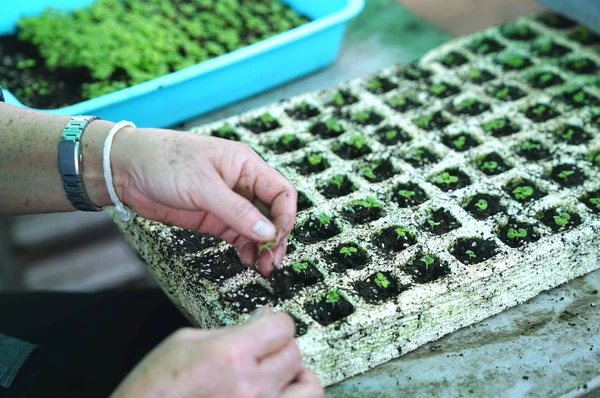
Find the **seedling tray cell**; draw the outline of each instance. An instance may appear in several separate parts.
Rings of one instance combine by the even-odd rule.
[[[173,249],[183,237],[180,230],[137,217],[132,223],[118,225],[173,298],[204,328],[235,324],[246,320],[251,307],[236,308],[226,297],[263,288],[254,303],[274,305],[277,310],[289,312],[303,327],[298,340],[306,365],[315,370],[326,386],[377,366],[442,336],[503,311],[600,266],[600,137],[597,100],[574,106],[564,101],[564,94],[583,88],[590,98],[600,98],[596,77],[567,68],[565,59],[540,59],[534,51],[536,40],[551,39],[569,49],[568,56],[600,63],[598,48],[570,40],[574,27],[551,28],[535,19],[522,19],[505,29],[493,28],[470,37],[458,39],[428,53],[416,65],[394,66],[325,91],[311,93],[192,131],[196,134],[209,134],[227,123],[235,127],[241,139],[292,180],[311,205],[300,212],[290,239],[294,249],[283,261],[283,272],[293,274],[305,269],[317,276],[285,296],[278,294],[278,284],[249,268],[217,282],[205,276],[202,267],[220,256],[231,257],[230,246],[204,237],[186,237],[197,242],[198,251]],[[493,43],[493,49],[508,49],[527,58],[531,64],[521,69],[505,68],[497,62],[497,51],[480,50],[472,43]],[[244,127],[247,122],[267,113],[282,127],[256,134]],[[273,151],[271,143],[291,132],[305,144],[285,151]],[[545,87],[530,85],[531,77],[546,71],[562,78]],[[304,103],[319,111],[312,118],[292,119],[289,111]],[[346,158],[335,153],[340,145],[358,144],[371,149]],[[522,95],[499,99],[492,87],[517,87]],[[473,70],[487,70],[493,78],[485,83],[470,79]],[[390,98],[412,98],[418,106],[400,109]],[[442,115],[444,123],[433,128],[426,115]],[[443,62],[446,54],[463,54],[464,62]],[[461,103],[475,112],[453,112]],[[306,159],[312,159],[313,167],[307,174]]]
[[[91,114],[110,120],[131,120],[139,126],[152,127],[168,127],[256,94],[325,67],[334,61],[340,49],[346,23],[360,12],[364,5],[364,0],[281,0],[286,4],[311,19],[309,23],[259,42],[213,59],[122,90],[58,109],[45,110],[50,113],[68,115]],[[47,6],[47,2],[37,1],[11,2],[4,4],[0,18],[0,35],[14,31],[18,19],[25,15],[37,15]],[[55,5],[62,9],[69,10],[90,4],[91,0],[62,0]],[[6,101],[11,104],[26,107],[13,95],[6,90]]]

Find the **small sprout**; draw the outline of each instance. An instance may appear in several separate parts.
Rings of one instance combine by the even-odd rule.
[[[499,99],[503,99],[507,97],[510,93],[509,88],[506,86],[505,86],[499,90],[495,93],[495,97]]]
[[[541,104],[532,109],[532,113],[537,116],[541,116],[543,113],[547,111],[547,107],[545,105]]]
[[[506,124],[506,120],[504,119],[494,119],[496,120],[491,120],[485,123],[483,126],[484,131],[488,132],[490,131],[504,128]]]
[[[366,178],[374,180],[376,179],[376,174],[375,176],[373,168],[367,167],[361,170],[363,174]]]
[[[433,264],[435,260],[433,256],[429,254],[426,254],[419,260],[425,264],[426,271],[427,269],[428,271],[428,267]]]
[[[289,134],[284,134],[281,138],[281,143],[286,146],[290,145],[293,141],[295,139],[295,135],[293,134],[287,133]]]
[[[349,257],[358,252],[358,249],[355,247],[350,246],[348,247],[342,247],[340,250],[340,254],[342,254],[346,257]]]
[[[272,241],[268,242],[266,242],[260,245],[259,250],[260,251],[266,250],[272,248],[274,246],[274,242]]]
[[[494,161],[486,161],[485,163],[484,161],[480,167],[481,170],[493,170],[497,169],[499,165],[498,162]]]
[[[595,205],[597,210],[600,210],[600,197],[593,197],[595,198],[590,198],[590,200],[589,200],[591,204]]]
[[[466,109],[478,103],[478,100],[475,98],[467,98],[457,104],[457,108],[460,109]]]
[[[483,74],[481,70],[475,69],[473,69],[469,71],[469,77],[473,80],[475,80],[481,78]]]
[[[260,119],[263,124],[266,124],[271,122],[274,120],[273,116],[269,113],[265,113],[260,116]]]
[[[332,304],[336,304],[340,299],[340,297],[339,293],[335,290],[330,290],[327,295],[326,298],[326,303]]]
[[[368,121],[371,116],[370,112],[366,111],[360,111],[353,115],[353,119],[358,122],[362,122],[361,123]]]
[[[544,73],[542,73],[538,78],[541,83],[549,83],[553,78],[553,74],[546,72]]]
[[[380,79],[375,78],[373,79],[372,79],[368,82],[367,87],[370,91],[376,91],[383,87],[383,85]]]
[[[334,93],[332,97],[333,101],[337,106],[341,106],[345,105],[345,101],[343,96],[341,93],[337,92],[335,93]]]
[[[520,228],[517,229],[511,228],[507,231],[507,237],[510,239],[514,239],[522,237],[527,237],[528,234],[526,229]]]
[[[475,251],[470,250],[466,250],[465,253],[470,259],[475,259],[477,257],[475,253],[473,252]]]
[[[309,155],[307,159],[310,165],[311,165],[315,166],[319,164],[323,161],[323,157],[321,155],[315,154],[311,154],[313,155]]]
[[[388,140],[393,140],[398,134],[397,130],[389,130],[385,132],[385,138]]]
[[[414,148],[409,151],[410,157],[412,157],[414,160],[421,161],[424,153],[424,150],[420,148]]]
[[[423,128],[428,128],[433,118],[433,115],[424,115],[426,116],[422,116],[416,120],[416,123],[418,127]]]
[[[540,143],[532,141],[525,141],[520,145],[520,149],[524,151],[527,151],[541,149],[541,147]]]
[[[598,164],[596,165],[600,165],[600,153],[596,154],[593,158],[592,162]]]
[[[334,119],[330,119],[325,122],[325,125],[328,131],[333,132],[340,133],[344,130],[343,129],[342,125],[336,120]]]
[[[406,237],[409,232],[409,231],[407,228],[403,227],[399,227],[395,229],[395,232],[399,240],[399,238],[401,238]]]
[[[436,83],[430,87],[430,92],[435,95],[439,95],[443,94],[446,90],[448,88],[446,84],[442,83]]]
[[[453,147],[459,150],[463,148],[466,144],[466,137],[463,135],[462,135],[452,140],[452,143]]]
[[[432,228],[440,225],[441,223],[442,222],[438,222],[432,219],[428,219],[427,222],[428,223],[431,228],[432,226]]]
[[[367,197],[366,199],[360,200],[355,201],[356,204],[368,209],[371,208],[376,208],[381,207],[381,203],[374,197],[370,196],[372,197]]]
[[[374,281],[375,284],[380,288],[387,289],[390,283],[388,279],[381,273],[378,273]]]
[[[573,128],[570,128],[560,136],[567,141],[571,142],[574,136],[575,132],[575,131]]]
[[[523,200],[533,195],[534,191],[533,187],[529,186],[516,186],[518,187],[514,188],[512,192],[515,198],[519,200]]]
[[[316,217],[322,225],[329,225],[331,222],[331,218],[327,215],[323,213],[320,213],[316,215]]]
[[[221,137],[225,137],[228,134],[233,133],[235,132],[234,128],[230,125],[228,124],[226,124],[222,126],[217,130],[217,135]]]
[[[581,104],[585,102],[586,96],[584,91],[581,90],[572,96],[573,101],[578,104]]]
[[[568,224],[571,218],[570,214],[565,212],[562,212],[557,215],[553,217],[555,224],[559,226],[564,226]]]
[[[292,268],[295,273],[299,273],[305,270],[309,267],[309,263],[307,262],[295,262],[292,264]]]
[[[506,58],[505,63],[512,68],[520,68],[524,66],[525,65],[525,61],[526,60],[521,57],[517,56],[510,56]]]
[[[405,97],[401,96],[394,96],[396,97],[392,97],[389,101],[389,104],[393,107],[402,107],[406,105],[407,104],[407,100]]]
[[[358,149],[362,149],[365,145],[366,141],[365,137],[359,134],[353,134],[350,138],[348,143]]]
[[[331,179],[331,183],[339,189],[340,189],[345,177],[342,175],[336,175]]]
[[[573,175],[576,172],[572,170],[562,170],[557,176],[557,177],[562,179],[566,181],[567,180],[569,176]]]
[[[452,175],[448,172],[443,172],[436,178],[435,182],[439,184],[444,184],[449,185],[453,184],[458,183],[459,179],[457,176]]]
[[[300,103],[299,107],[302,112],[304,112],[308,110],[309,106],[309,104],[305,102],[301,102],[303,103]]]
[[[475,204],[476,207],[483,211],[484,211],[488,208],[488,204],[487,200],[483,199],[479,199]]]
[[[400,190],[399,192],[398,190],[398,195],[404,198],[408,199],[416,195],[416,192],[411,190]]]

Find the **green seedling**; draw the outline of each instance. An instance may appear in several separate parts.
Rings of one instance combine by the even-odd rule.
[[[448,172],[444,172],[439,175],[438,176],[435,181],[438,184],[443,184],[448,185],[455,184],[459,182],[459,177],[452,175]]]
[[[410,190],[399,190],[398,193],[399,196],[404,198],[409,199],[417,194],[415,193],[417,192]]]
[[[570,128],[560,136],[565,140],[570,142],[574,138],[575,132],[576,131],[572,128]]]
[[[541,116],[542,115],[547,111],[547,107],[545,105],[541,104],[532,109],[532,113],[537,116]]]
[[[455,149],[459,150],[463,149],[466,144],[466,137],[462,135],[460,136],[459,136],[453,140],[452,139],[452,144]]]
[[[454,54],[450,53],[448,54],[446,54],[442,60],[443,63],[446,64],[451,64],[455,61],[456,57]]]
[[[512,192],[514,197],[518,200],[523,200],[528,198],[534,194],[534,190],[533,187],[529,186],[516,186],[518,187],[514,188]]]
[[[338,292],[335,290],[330,290],[327,295],[326,298],[326,303],[332,304],[332,305],[336,304],[340,300],[340,296]]]
[[[419,260],[425,264],[425,267],[426,271],[428,270],[429,266],[433,264],[435,262],[435,258],[431,255],[430,254],[426,254]]]
[[[553,74],[546,72],[539,75],[538,80],[542,83],[547,83],[551,82],[553,78]]]
[[[323,158],[321,155],[315,154],[311,154],[313,155],[309,155],[307,159],[310,165],[315,166],[321,164],[322,160],[323,162]]]
[[[385,138],[388,140],[393,140],[398,134],[397,130],[389,130],[385,132]]]
[[[486,131],[487,132],[504,128],[506,125],[506,120],[504,119],[495,119],[487,122],[482,126],[485,132]]]
[[[587,65],[588,61],[584,59],[580,59],[575,61],[571,64],[575,70],[579,70],[583,68]]]
[[[353,134],[350,138],[348,142],[348,144],[360,150],[364,147],[366,142],[366,138],[363,136],[359,134]]]
[[[405,237],[409,234],[409,230],[407,228],[400,226],[402,227],[399,227],[394,230],[396,234],[398,239]]]
[[[580,104],[584,103],[586,98],[586,95],[584,91],[578,91],[578,92],[573,95],[572,94],[572,99],[575,103]]]
[[[231,133],[233,133],[235,132],[234,128],[230,125],[228,124],[226,124],[222,126],[217,130],[217,135],[221,137],[224,137]]]
[[[368,82],[367,87],[370,91],[376,91],[382,88],[383,84],[382,84],[381,80],[377,79],[372,79]]]
[[[575,171],[571,170],[562,170],[557,176],[557,178],[563,179],[565,182],[571,175],[575,174]]]
[[[474,205],[482,211],[484,211],[488,209],[488,204],[487,200],[483,199],[479,199]]]
[[[320,213],[316,215],[316,217],[321,224],[325,226],[330,224],[331,222],[331,218],[327,215],[323,213]]]
[[[358,200],[354,202],[353,203],[363,207],[367,209],[373,208],[377,208],[381,207],[381,203],[374,197],[367,197],[366,199]]]
[[[374,169],[369,167],[365,167],[367,168],[363,168],[361,171],[365,177],[369,179],[374,180],[376,179],[376,176],[374,172]]]
[[[521,57],[517,56],[510,56],[505,58],[505,64],[511,67],[512,68],[522,68],[525,64],[525,59]]]
[[[307,262],[294,262],[292,265],[292,270],[296,273],[300,273],[305,270],[309,267],[309,263]]]
[[[270,241],[271,242],[266,242],[260,245],[259,250],[260,251],[261,251],[265,250],[270,249],[274,246],[274,242]]]
[[[557,215],[553,217],[554,221],[557,226],[564,226],[568,224],[571,218],[570,214],[565,212],[562,212]]]
[[[540,43],[536,46],[537,50],[542,54],[545,54],[550,53],[554,45],[553,41],[547,40]]]
[[[596,164],[596,165],[600,165],[600,153],[597,154],[593,157],[592,162]]]
[[[469,258],[470,259],[475,259],[477,257],[474,251],[470,250],[466,250],[465,253]]]
[[[514,239],[518,238],[527,237],[528,234],[526,229],[520,228],[517,229],[511,228],[507,231],[507,237],[510,239]]]
[[[340,250],[340,254],[344,255],[344,257],[349,257],[358,252],[358,249],[355,247],[350,246],[348,247],[342,247]]]
[[[344,175],[336,175],[331,179],[331,183],[339,189],[340,189],[342,184],[343,184],[345,178]]]
[[[442,222],[438,222],[432,219],[428,219],[427,222],[430,227],[433,228],[440,225],[441,223]]]
[[[362,123],[366,122],[370,119],[371,115],[372,114],[368,111],[360,111],[353,115],[353,119],[358,122]]]
[[[438,96],[442,94],[446,91],[448,87],[446,84],[442,83],[435,83],[437,84],[433,84],[430,88],[430,92],[434,95]]]
[[[520,145],[520,149],[524,151],[527,151],[541,149],[541,144],[537,142],[531,141],[528,141],[524,142]]]
[[[414,148],[409,151],[409,153],[411,158],[418,161],[421,161],[424,153],[424,150],[420,148]]]
[[[395,108],[398,107],[402,107],[406,105],[407,104],[407,100],[405,97],[399,96],[395,96],[390,99],[389,102],[390,105]]]
[[[36,66],[36,61],[33,59],[26,59],[22,60],[19,60],[16,65],[16,68],[20,70],[25,69],[32,68]]]
[[[481,170],[496,170],[499,166],[498,162],[494,161],[485,161],[487,162],[483,162],[480,167]]]
[[[337,120],[333,119],[330,119],[325,122],[326,129],[330,132],[339,133],[343,132],[343,127]]]
[[[426,115],[418,118],[416,121],[417,126],[424,129],[428,128],[430,124],[433,119],[433,115]]]
[[[470,79],[475,80],[479,79],[483,76],[483,72],[481,70],[473,69],[474,70],[470,70],[468,74],[469,74]]]
[[[382,273],[378,273],[374,281],[377,287],[385,289],[389,286],[390,282],[389,281]]]
[[[589,200],[591,204],[595,205],[596,209],[599,210],[600,210],[600,197],[592,197],[594,198],[590,198],[590,200]]]
[[[289,134],[284,134],[281,138],[281,143],[286,146],[290,145],[294,140],[296,135],[292,134],[287,133]]]
[[[309,108],[309,104],[305,102],[301,102],[303,103],[300,103],[299,108],[302,112],[306,112]]]
[[[332,97],[333,101],[337,106],[341,106],[345,105],[345,100],[342,94],[338,92],[335,92]]]
[[[261,115],[259,119],[263,124],[267,124],[273,121],[275,121],[274,120],[273,116],[269,113],[265,113]]]
[[[495,93],[495,97],[499,99],[505,99],[510,93],[509,87],[505,86],[503,87]]]
[[[472,106],[477,104],[479,102],[477,99],[473,98],[467,98],[457,104],[457,109],[462,110],[467,109]]]

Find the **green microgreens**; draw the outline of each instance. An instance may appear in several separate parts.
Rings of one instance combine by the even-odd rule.
[[[498,168],[499,166],[498,162],[494,161],[486,161],[482,163],[480,167],[481,170],[494,170]]]
[[[333,101],[333,103],[337,105],[338,106],[342,106],[346,105],[346,100],[344,100],[344,96],[340,93],[334,93],[332,97]]]
[[[295,139],[295,135],[294,134],[286,133],[288,134],[284,134],[281,138],[281,143],[286,146],[290,145],[293,141]]]
[[[576,93],[572,95],[572,99],[575,103],[580,104],[584,103],[586,98],[586,95],[584,91],[582,90],[581,90]]]
[[[273,116],[269,113],[263,113],[259,118],[262,123],[265,124],[272,122],[274,120]]]
[[[396,234],[398,239],[404,237],[405,237],[409,234],[409,230],[407,228],[400,226],[394,230]]]
[[[510,93],[509,87],[505,86],[503,87],[495,93],[495,97],[499,99],[503,99],[507,97]]]
[[[452,140],[452,143],[453,147],[459,150],[463,148],[466,144],[466,137],[463,135],[461,135]]]
[[[553,216],[554,221],[556,225],[560,226],[564,226],[568,224],[571,218],[570,214],[565,212],[562,212],[557,215]]]
[[[354,134],[348,139],[348,144],[355,147],[360,150],[364,147],[366,142],[366,138],[363,136],[359,134]]]
[[[483,73],[481,70],[475,69],[473,69],[468,72],[469,76],[473,81],[482,77]]]
[[[440,225],[441,223],[442,222],[438,222],[432,219],[428,219],[427,222],[428,223],[431,228],[432,226],[432,228]]]
[[[475,98],[467,98],[463,100],[456,105],[457,109],[462,110],[467,109],[472,106],[478,103],[479,101]]]
[[[500,129],[505,127],[506,123],[506,119],[495,119],[487,122],[482,126],[484,130],[484,131],[488,132],[494,130]]]
[[[547,111],[547,107],[545,105],[541,104],[532,109],[532,113],[537,116],[541,116],[543,113]]]
[[[475,204],[476,207],[483,211],[487,210],[488,208],[488,204],[487,200],[483,199],[479,199]]]
[[[366,167],[361,170],[364,176],[369,179],[375,180],[376,178],[376,176],[374,172],[374,169],[369,167]]]
[[[430,88],[430,92],[436,96],[444,93],[448,87],[447,86],[446,84],[442,83],[435,83],[437,84],[433,84]]]
[[[442,184],[449,185],[453,184],[458,183],[459,179],[459,177],[452,175],[448,172],[444,172],[437,176],[437,177],[435,181],[437,184]]]
[[[367,88],[371,91],[376,91],[382,88],[383,84],[381,80],[377,78],[376,78],[369,80],[369,82],[367,84]]]
[[[406,105],[407,104],[407,100],[405,97],[401,96],[394,96],[389,100],[389,104],[393,107],[402,107]]]
[[[381,273],[378,273],[374,281],[375,284],[380,288],[387,289],[390,283],[388,279]]]
[[[223,137],[230,133],[231,133],[235,132],[234,127],[228,124],[226,124],[222,126],[217,130],[217,135],[221,137]]]
[[[333,119],[328,119],[330,120],[325,121],[325,125],[328,131],[337,133],[341,133],[343,131],[343,127],[337,120]]]
[[[416,195],[416,192],[411,190],[399,190],[398,193],[399,196],[408,199]]]
[[[315,154],[311,154],[313,155],[309,155],[307,159],[310,165],[315,166],[319,164],[323,161],[323,157],[321,155]]]
[[[517,229],[511,228],[507,231],[507,237],[510,239],[514,239],[522,237],[527,237],[528,234],[526,229],[520,228]]]
[[[358,249],[355,247],[350,246],[346,247],[342,247],[340,250],[340,254],[344,255],[345,257],[349,257],[358,252]]]
[[[575,130],[571,128],[567,129],[561,136],[565,141],[571,141],[575,135]]]
[[[342,183],[343,183],[345,178],[344,175],[336,175],[331,179],[331,183],[339,189],[341,188]]]
[[[340,297],[339,293],[335,290],[330,290],[327,295],[326,298],[326,303],[332,304],[336,304],[340,299]]]
[[[397,130],[393,130],[393,129],[385,132],[385,138],[388,140],[393,140],[398,134]]]
[[[292,265],[292,269],[295,273],[299,273],[305,270],[309,267],[309,263],[307,262],[294,262]]]
[[[575,171],[571,170],[563,170],[556,176],[559,178],[564,180],[565,182],[571,175],[575,174]]]
[[[538,76],[538,80],[542,83],[548,83],[553,79],[554,75],[548,72],[545,72]]]
[[[533,195],[534,191],[533,187],[529,186],[516,186],[518,187],[514,188],[512,192],[514,196],[517,200],[523,200]]]
[[[368,111],[362,111],[358,112],[353,115],[353,119],[358,122],[362,123],[368,121],[371,116],[371,113]]]
[[[589,200],[591,204],[595,205],[597,210],[600,210],[600,197],[592,197],[594,198],[590,198]]]
[[[327,215],[323,213],[320,213],[316,215],[316,217],[321,224],[324,225],[329,225],[331,222],[331,218]]]
[[[418,118],[416,121],[417,126],[424,129],[428,128],[430,124],[433,119],[433,115],[426,115]]]
[[[365,199],[357,200],[352,203],[363,207],[368,209],[371,208],[377,208],[381,207],[381,203],[374,197],[370,196]]]
[[[600,153],[597,154],[593,157],[592,162],[598,165],[600,165]]]
[[[425,264],[426,271],[427,269],[428,271],[429,266],[433,264],[435,262],[435,258],[430,254],[426,254],[419,260]]]
[[[474,251],[470,250],[466,250],[465,253],[470,259],[475,259],[477,257]]]

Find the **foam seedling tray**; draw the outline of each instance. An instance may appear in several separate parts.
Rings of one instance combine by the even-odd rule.
[[[581,34],[583,28],[559,17],[547,15],[518,21],[451,42],[432,51],[415,64],[391,67],[331,89],[308,94],[197,129],[191,133],[223,136],[246,143],[293,181],[299,191],[299,212],[282,272],[268,280],[240,264],[233,248],[215,239],[139,218],[119,226],[165,288],[202,328],[241,323],[258,307],[269,304],[294,316],[304,360],[326,386],[367,370],[462,327],[468,326],[527,300],[541,292],[600,267],[600,107],[598,40]]]

